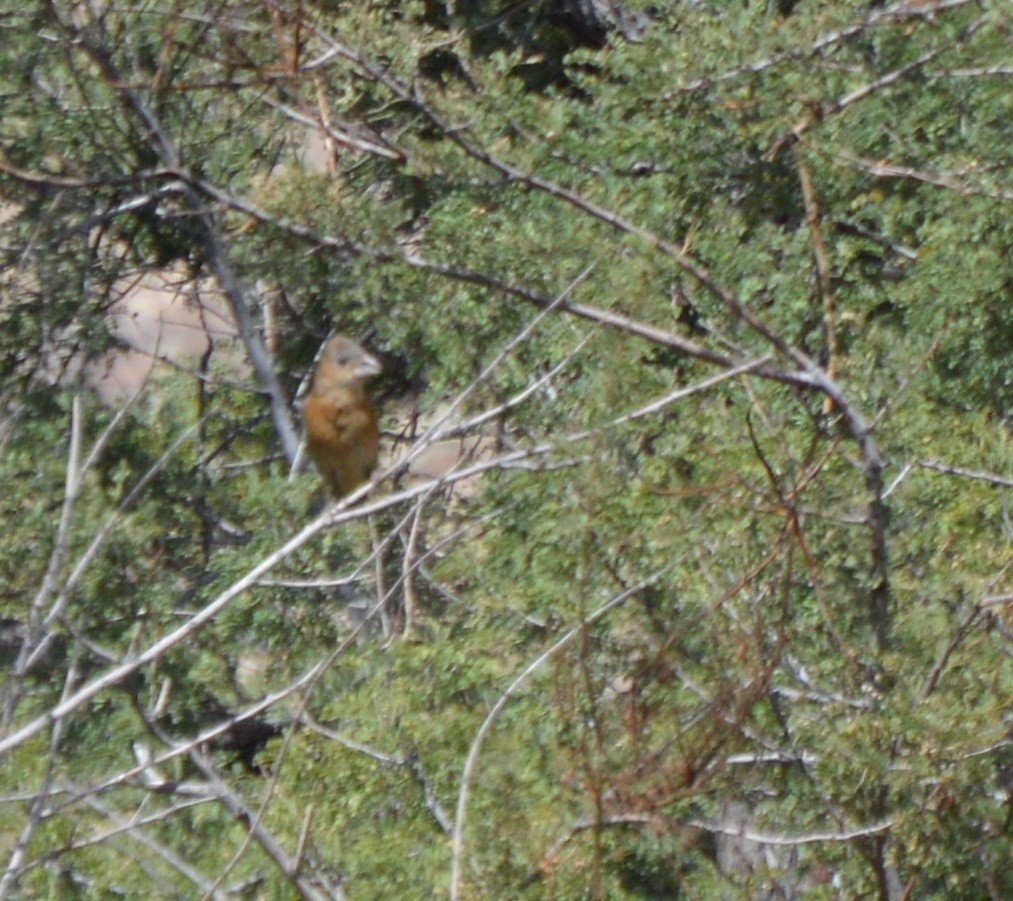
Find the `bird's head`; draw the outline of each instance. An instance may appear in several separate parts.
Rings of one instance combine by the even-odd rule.
[[[377,359],[366,351],[356,342],[344,335],[336,335],[327,341],[321,353],[318,365],[316,381],[325,380],[328,385],[350,384],[377,374],[381,371],[381,366]]]

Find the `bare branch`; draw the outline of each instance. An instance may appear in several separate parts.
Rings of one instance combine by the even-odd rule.
[[[153,816],[126,818],[94,796],[85,797],[85,803],[114,824],[88,840],[74,842],[67,850],[74,850],[92,845],[105,844],[113,837],[123,834],[138,845],[148,854],[154,855],[193,884],[197,890],[216,901],[226,901],[228,894],[214,888],[212,882],[177,854],[173,849],[145,832],[143,827],[165,820],[182,811],[188,810],[197,804],[207,803],[207,800],[189,801],[168,808]]]
[[[404,162],[406,158],[405,153],[380,137],[361,128],[344,123],[336,123],[329,116],[327,121],[309,116],[285,104],[273,100],[265,95],[259,98],[267,105],[275,109],[291,120],[305,126],[322,130],[333,141],[349,149],[398,162]]]
[[[989,605],[988,600],[991,596],[991,592],[999,583],[1007,571],[1013,568],[1013,560],[1010,560],[991,581],[982,599],[966,605],[965,609],[954,629],[949,641],[941,650],[936,661],[924,682],[919,698],[923,703],[934,691],[950,658],[974,624]]]
[[[680,87],[669,95],[697,92],[725,82],[737,79],[744,75],[757,74],[784,63],[791,63],[812,57],[818,57],[827,49],[876,27],[914,19],[928,19],[936,14],[973,4],[978,0],[943,0],[920,3],[916,6],[904,0],[885,8],[874,10],[866,17],[855,21],[839,29],[819,36],[806,51],[785,51],[714,76],[708,76],[696,79]]]
[[[55,774],[55,764],[64,729],[63,722],[54,722],[49,745],[49,751],[41,783],[29,807],[28,815],[12,849],[6,870],[0,880],[0,899],[6,898],[15,887],[22,874],[27,848],[36,830],[45,817],[45,805]],[[77,666],[72,662],[65,679],[61,697],[66,698],[78,678]]]
[[[984,481],[997,487],[1013,488],[1013,477],[977,470],[973,470],[961,467],[957,467],[945,464],[937,460],[925,460],[916,462],[919,467],[950,475],[976,480]]]
[[[831,102],[815,105],[786,133],[778,137],[764,155],[764,160],[771,161],[775,159],[783,148],[797,143],[815,125],[845,110],[852,105],[880,90],[894,84],[925,66],[929,62],[942,54],[949,47],[940,47],[926,52],[911,62],[881,76],[840,98]]]
[[[841,164],[857,168],[875,177],[912,180],[951,191],[964,196],[982,196],[1007,201],[1013,200],[1013,192],[1000,190],[989,190],[982,187],[971,185],[956,179],[969,173],[938,173],[899,166],[880,161],[866,159],[852,154],[838,153],[835,157]]]
[[[821,229],[822,216],[816,198],[809,169],[801,151],[796,146],[794,154],[806,213],[806,220],[809,231],[822,299],[822,305],[824,336],[827,348],[827,361],[826,370],[828,377],[835,378],[838,366],[839,349],[835,323],[835,304],[830,267],[826,248]],[[829,415],[832,411],[830,399],[826,397],[824,405],[824,414]]]
[[[299,871],[297,858],[288,854],[274,835],[268,831],[240,796],[221,780],[210,761],[201,753],[196,750],[190,750],[189,758],[201,772],[217,799],[230,814],[248,830],[256,842],[274,863],[300,897],[309,901],[339,901],[345,896],[339,885],[333,884],[322,886],[317,885]]]
[[[166,171],[182,181],[184,200],[193,216],[201,235],[204,251],[219,288],[229,303],[237,329],[261,388],[268,396],[273,421],[287,459],[291,462],[297,457],[299,443],[298,434],[292,421],[288,401],[275,372],[271,358],[254,324],[244,291],[235,273],[213,211],[204,204],[199,194],[190,187],[191,178],[177,150],[167,136],[154,112],[138,91],[128,86],[116,68],[107,49],[92,42],[86,33],[63,19],[53,0],[45,0],[44,5],[50,21],[68,35],[88,56],[110,86],[116,89],[125,106],[142,125],[145,135]]]
[[[450,897],[452,901],[460,896],[461,869],[464,846],[464,828],[471,783],[482,745],[494,722],[512,696],[543,664],[587,627],[640,591],[652,584],[670,569],[671,565],[658,570],[629,588],[619,593],[593,611],[579,623],[567,631],[526,666],[502,693],[490,710],[476,733],[469,750],[461,776],[453,833],[450,884]]]
[[[799,835],[790,835],[782,833],[763,833],[744,828],[731,828],[721,823],[713,823],[697,820],[688,820],[686,824],[717,834],[742,838],[760,844],[775,846],[797,846],[809,844],[832,843],[844,843],[883,834],[895,826],[893,818],[869,825],[832,832],[816,832]]]
[[[393,507],[432,491],[435,486],[448,485],[492,470],[522,466],[530,459],[543,457],[557,450],[557,443],[546,443],[532,448],[507,452],[488,460],[478,461],[461,467],[446,475],[423,482],[366,504],[354,506],[384,479],[392,475],[392,470],[378,473],[374,478],[323,512],[279,548],[264,559],[175,630],[167,634],[140,653],[101,674],[47,711],[0,738],[0,754],[22,743],[75,710],[103,691],[118,684],[135,672],[158,659],[167,651],[193,635],[246,590],[259,582],[260,578],[325,529]]]
[[[890,587],[886,529],[888,515],[882,492],[882,461],[870,427],[856,406],[848,400],[840,386],[820,367],[798,348],[793,346],[767,325],[753,310],[717,281],[705,267],[691,258],[682,247],[557,183],[524,172],[468,141],[461,130],[450,126],[413,92],[382,69],[328,35],[318,34],[340,56],[351,62],[401,100],[412,105],[464,153],[507,179],[558,199],[623,233],[636,237],[671,260],[725,307],[730,314],[768,342],[780,354],[801,370],[798,380],[823,393],[841,413],[850,434],[860,449],[866,486],[869,495],[868,522],[872,537],[872,585],[869,592],[869,617],[878,648],[883,650],[888,643]],[[866,95],[864,90],[843,99],[849,104]],[[712,353],[700,348],[695,355],[716,361]],[[937,54],[924,54],[923,63]]]

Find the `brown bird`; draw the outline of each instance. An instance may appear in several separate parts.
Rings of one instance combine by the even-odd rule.
[[[364,386],[365,379],[380,372],[381,368],[377,360],[351,339],[343,335],[335,335],[325,344],[314,374],[310,390],[303,403],[303,417],[307,440],[307,449],[334,498],[340,498],[368,480],[377,462],[379,439],[376,411]]]

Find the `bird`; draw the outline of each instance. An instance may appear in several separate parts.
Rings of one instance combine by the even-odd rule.
[[[349,337],[339,334],[330,338],[323,347],[302,410],[307,450],[334,499],[343,497],[368,480],[377,462],[379,443],[379,434],[377,414],[364,384],[364,380],[381,372],[381,366],[375,358]]]

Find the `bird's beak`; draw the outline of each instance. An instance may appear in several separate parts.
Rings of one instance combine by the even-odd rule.
[[[358,378],[365,378],[378,374],[383,370],[377,359],[366,352],[361,358],[357,364],[355,370],[355,376]]]

